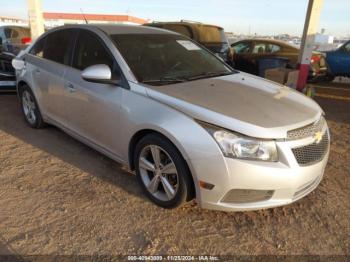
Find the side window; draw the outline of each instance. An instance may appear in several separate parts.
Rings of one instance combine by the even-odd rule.
[[[39,41],[35,43],[35,44],[31,49],[29,52],[31,54],[38,57],[43,58],[44,54],[44,49],[46,37],[39,40]]]
[[[253,50],[253,54],[262,54],[266,53],[267,49],[266,51],[266,45],[263,43],[256,43]]]
[[[267,49],[267,53],[275,53],[281,51],[281,47],[279,45],[273,44],[268,44]]]
[[[3,32],[3,30],[4,29],[0,28],[0,37],[2,40],[3,42],[5,40],[5,36]],[[0,45],[2,45],[2,43],[0,40]]]
[[[345,45],[344,48],[345,52],[350,53],[350,43],[349,43]]]
[[[82,70],[90,66],[99,64],[103,64],[107,65],[113,70],[114,61],[112,57],[105,47],[102,43],[98,36],[94,34],[84,30],[82,30],[79,34],[77,42],[76,47],[75,53],[73,61],[73,67]]]
[[[5,38],[11,38],[11,36],[12,30],[9,28],[5,28],[4,30]]]
[[[14,39],[19,37],[19,32],[15,29],[13,29],[11,34],[11,38],[13,38]]]
[[[74,37],[75,30],[65,29],[67,30],[59,30],[47,35],[46,38],[44,50],[44,58],[61,64],[68,65],[70,64],[70,57],[72,49]]]
[[[236,54],[246,54],[250,53],[251,49],[251,44],[247,42],[243,42],[235,44],[232,47],[234,50]]]

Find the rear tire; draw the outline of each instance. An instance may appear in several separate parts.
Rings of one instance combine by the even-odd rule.
[[[38,104],[32,91],[26,84],[19,89],[19,95],[21,107],[22,112],[25,120],[30,127],[38,129],[42,128],[45,126],[45,122],[43,120]]]
[[[155,134],[149,134],[140,140],[136,146],[134,157],[134,161],[137,178],[143,190],[149,199],[156,204],[164,208],[174,208],[180,206],[193,198],[193,187],[190,172],[185,161],[180,153],[177,149],[171,142],[159,135]]]

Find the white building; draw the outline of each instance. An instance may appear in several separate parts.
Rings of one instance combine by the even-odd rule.
[[[148,22],[148,20],[142,19],[137,17],[126,15],[114,15],[94,14],[90,14],[68,13],[50,13],[44,12],[43,15],[45,23],[45,27],[50,28],[67,24],[85,24],[87,20],[89,24],[90,23],[101,23],[124,24],[131,24],[138,25],[143,24]]]
[[[0,16],[0,26],[9,25],[26,26],[28,26],[28,21],[26,20],[17,18],[9,17]]]
[[[315,37],[315,43],[318,44],[333,44],[334,38],[334,36],[327,35],[323,34],[316,34]]]

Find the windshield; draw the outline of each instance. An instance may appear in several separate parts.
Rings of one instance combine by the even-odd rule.
[[[231,74],[235,72],[222,62],[214,55],[188,39],[180,35],[164,34],[122,34],[120,35],[112,35],[111,37],[132,71],[139,82],[155,85],[159,85],[193,80],[203,78]]]

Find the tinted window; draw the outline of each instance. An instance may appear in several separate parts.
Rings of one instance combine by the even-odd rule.
[[[35,43],[35,44],[32,48],[29,53],[36,56],[43,58],[44,54],[44,50],[45,42],[46,38],[43,38],[41,39]]]
[[[213,26],[200,25],[199,27],[198,25],[199,38],[199,42],[204,43],[227,43],[227,39],[225,35],[225,33],[223,29]]]
[[[69,30],[62,30],[54,32],[48,35],[47,35],[45,43],[44,52],[44,58],[55,62],[67,65],[71,64],[70,63],[70,57],[72,49],[75,30],[71,30],[67,29]]]
[[[234,50],[236,54],[245,54],[250,53],[251,47],[250,43],[246,42],[242,42],[240,43],[239,43],[232,45],[232,47]]]
[[[21,38],[30,37],[30,30],[27,28],[13,27],[15,28],[5,28],[4,31],[6,38],[14,39]]]
[[[82,30],[79,34],[72,66],[80,70],[83,70],[88,67],[93,65],[102,64],[108,65],[113,70],[113,59],[109,52],[108,52],[98,36],[92,33]]]
[[[111,36],[122,55],[139,81],[141,82],[160,85],[167,80],[172,79],[176,81],[175,78],[186,81],[199,75],[214,74],[229,74],[234,73],[214,55],[203,49],[195,43],[180,35],[169,34],[123,34],[121,35],[113,35]]]
[[[275,53],[280,51],[281,49],[282,48],[278,45],[272,44],[268,44],[267,48],[267,52],[270,53]]]
[[[9,28],[5,28],[4,31],[5,37],[7,38],[11,38],[11,31],[13,31]]]
[[[266,53],[266,45],[263,43],[257,43],[259,44],[255,44],[253,51],[253,54],[262,54]]]
[[[174,31],[181,34],[191,38],[193,38],[192,34],[189,28],[185,26],[181,25],[173,25],[169,24],[171,25],[165,25],[164,28],[165,29],[169,30]]]

